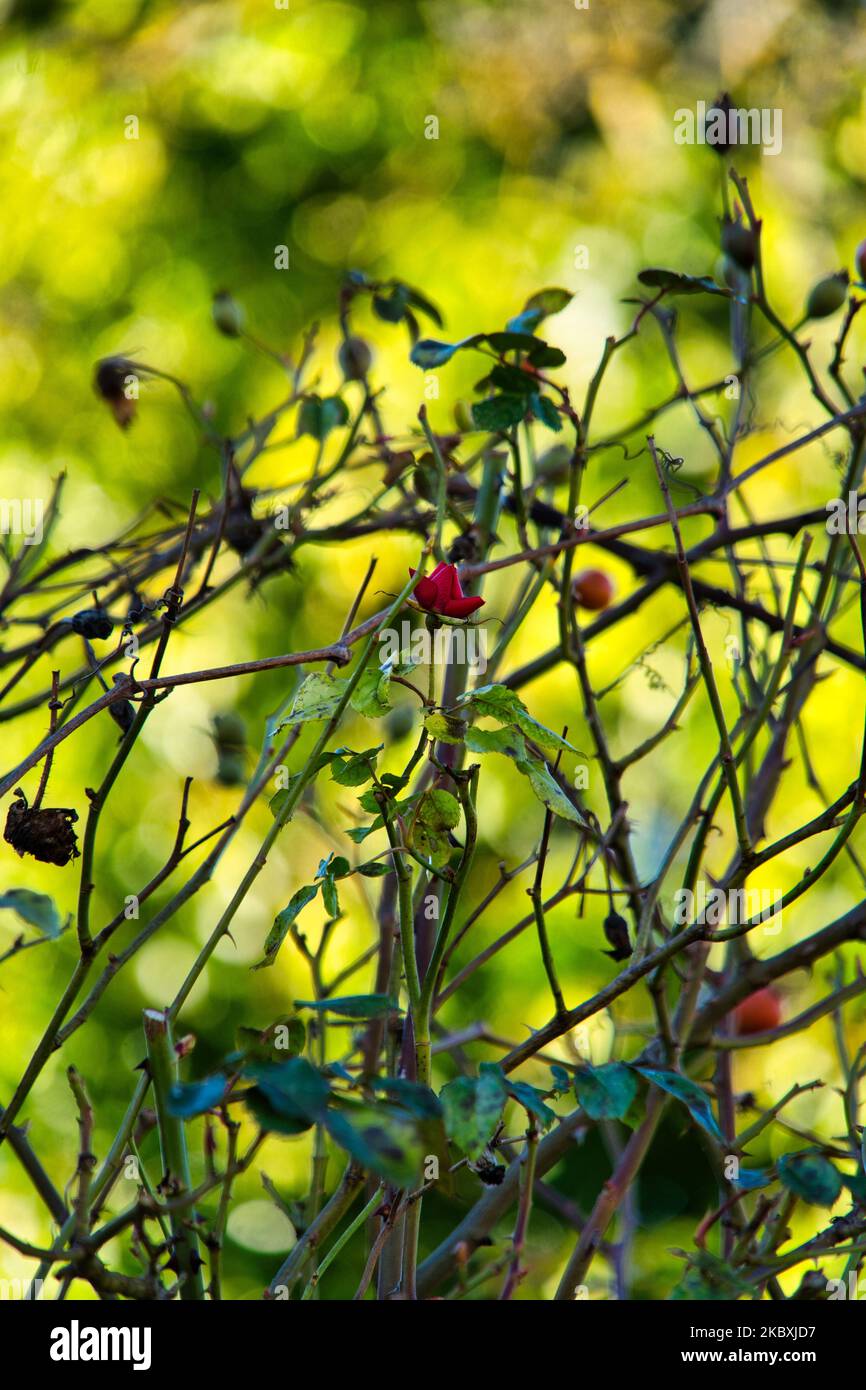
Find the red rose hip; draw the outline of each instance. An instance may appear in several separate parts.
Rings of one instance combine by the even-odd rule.
[[[575,603],[582,608],[594,611],[602,610],[609,606],[614,596],[614,586],[608,575],[603,571],[596,569],[587,569],[575,576],[572,583],[572,596]]]
[[[756,991],[741,1002],[733,1011],[734,1030],[738,1035],[743,1036],[771,1031],[778,1027],[782,1016],[781,1004],[777,993],[769,986]]]

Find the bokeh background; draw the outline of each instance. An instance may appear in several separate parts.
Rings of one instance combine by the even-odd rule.
[[[639,269],[659,264],[696,274],[718,274],[719,158],[708,148],[673,143],[673,112],[729,88],[739,105],[782,108],[783,151],[775,158],[750,149],[737,157],[763,218],[768,290],[779,312],[793,322],[816,278],[847,265],[866,230],[866,106],[862,92],[866,35],[862,4],[810,0],[710,3],[623,0],[579,9],[565,0],[350,4],[314,0],[156,3],[139,0],[0,0],[0,202],[0,493],[44,497],[59,471],[69,475],[54,549],[103,542],[160,496],[186,507],[193,485],[216,497],[220,463],[166,384],[146,384],[135,425],[122,435],[90,387],[94,360],[122,351],[182,378],[228,432],[281,397],[280,368],[212,329],[209,299],[224,286],[242,302],[254,333],[280,351],[294,351],[310,322],[320,320],[321,389],[337,390],[335,296],[346,268],[409,280],[441,305],[449,338],[502,326],[540,286],[561,283],[577,296],[545,333],[569,355],[565,378],[580,397],[607,334],[624,331]],[[292,677],[278,672],[249,681],[181,689],[153,717],[101,825],[94,918],[99,925],[158,868],[171,845],[183,776],[193,774],[193,834],[230,816],[238,795],[217,785],[209,724],[213,712],[238,709],[258,746],[265,718],[291,690]],[[26,1107],[32,1141],[61,1187],[75,1171],[75,1119],[63,1067],[74,1060],[96,1100],[98,1154],[121,1118],[142,1053],[141,1008],[170,1000],[270,822],[265,805],[252,815],[211,882],[112,985],[89,1024],[47,1068]],[[356,815],[350,794],[329,784],[320,795],[324,826],[301,816],[286,834],[188,1003],[183,1024],[199,1038],[189,1071],[198,1076],[229,1049],[238,1024],[266,1024],[310,991],[303,965],[287,945],[273,971],[250,973],[273,917]],[[316,645],[337,636],[372,547],[368,542],[305,550],[296,572],[251,597],[239,591],[173,638],[167,669],[200,667]],[[632,1279],[635,1297],[664,1297],[683,1269],[670,1249],[687,1244],[715,1191],[697,1139],[672,1115],[643,1173]],[[666,591],[591,651],[595,684],[614,687],[601,704],[615,751],[626,750],[659,726],[682,679],[683,639],[637,659],[682,613],[673,591]],[[678,739],[667,742],[627,785],[642,873],[652,873],[716,741],[700,694]],[[829,1085],[788,1109],[790,1121],[824,1138],[841,1131],[835,1039],[828,1021],[788,1041],[736,1057],[736,1086],[768,1103],[796,1080],[821,1076]],[[8,1097],[74,962],[74,943],[69,936],[9,961],[0,973],[0,1097]],[[525,933],[445,1008],[447,1024],[480,1021],[514,1041],[551,1012],[534,938]],[[226,1297],[256,1298],[293,1237],[253,1173],[239,1182],[225,1258]],[[476,894],[491,886],[498,862],[518,863],[539,835],[539,810],[506,765],[485,768]],[[845,787],[858,754],[863,681],[834,667],[805,722],[809,748],[830,795]],[[610,372],[598,406],[597,435],[620,430],[676,386],[651,325]],[[789,359],[777,353],[764,368],[754,430],[737,453],[741,467],[821,418]],[[839,490],[833,437],[767,471],[747,495],[761,515],[821,505]],[[590,898],[580,919],[568,902],[550,922],[571,1004],[611,977],[600,926],[604,900]],[[366,319],[388,429],[407,435],[424,394],[403,330]],[[699,385],[732,371],[724,302],[701,296],[681,303],[681,336],[688,380]],[[107,719],[64,745],[51,778],[51,802],[80,810],[116,746],[116,728]],[[590,500],[627,476],[630,481],[602,513],[610,524],[659,509],[648,457],[596,454],[586,489]],[[854,867],[842,857],[816,890],[786,913],[782,932],[755,948],[773,951],[838,915],[863,895]],[[0,1154],[0,1223],[40,1244],[50,1235],[43,1212],[6,1148]],[[578,1041],[595,1059],[632,1055],[651,1014],[639,992]],[[572,674],[561,670],[523,691],[534,714],[588,747]],[[549,1297],[571,1238],[541,1207],[531,1230],[532,1271],[519,1296]],[[696,487],[711,476],[711,449],[686,407],[667,413],[657,435]],[[0,887],[38,887],[67,912],[75,902],[75,872],[19,861],[2,845]],[[557,1170],[553,1185],[586,1208],[607,1173],[609,1157],[594,1139]],[[268,1142],[261,1165],[289,1200],[306,1192],[307,1139]],[[373,941],[373,905],[353,886],[331,960],[340,968]],[[375,538],[379,565],[369,610],[399,588],[416,548],[398,536]],[[306,439],[263,457],[254,481],[280,487],[309,470],[312,444]],[[823,806],[795,765],[770,824],[780,834]],[[442,370],[433,423],[448,428],[454,399],[470,395],[479,365],[461,357]],[[45,731],[44,707],[2,725],[3,766],[11,766]],[[549,602],[514,640],[509,666],[531,659],[553,643],[556,617]],[[456,957],[459,965],[525,911],[520,882]],[[357,472],[326,514],[347,516],[372,495],[377,474]],[[803,1009],[826,989],[826,969],[787,982],[786,1009]],[[443,1234],[477,1189],[468,1181],[452,1205],[429,1203],[430,1238]],[[818,850],[796,852],[761,887],[788,889]],[[485,588],[490,615],[504,613],[515,579],[508,570]],[[332,1269],[326,1296],[347,1296],[357,1281],[360,1247],[344,1272]],[[730,615],[707,618],[713,655],[724,672]],[[42,660],[17,692],[22,700],[45,687],[51,668]],[[812,332],[816,361],[828,361],[836,324]],[[28,1262],[0,1246],[0,1276],[23,1276]],[[777,1129],[756,1162],[802,1142]],[[837,623],[840,640],[859,643],[854,604]],[[611,1297],[611,1270],[598,1260],[591,1294]],[[855,390],[865,341],[855,330],[848,359]],[[0,950],[21,930],[12,913],[0,912]],[[866,1038],[862,1009],[847,1011],[850,1044]],[[604,559],[622,594],[635,583],[626,566]],[[550,878],[568,862],[569,841],[556,840]],[[720,836],[709,862],[719,872],[731,845]],[[81,662],[73,642],[59,650],[64,671]],[[781,540],[772,552],[785,565],[795,553]],[[289,269],[274,268],[278,246],[289,248]],[[602,810],[598,778],[588,796]]]

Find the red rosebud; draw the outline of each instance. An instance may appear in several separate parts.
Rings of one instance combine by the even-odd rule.
[[[486,603],[482,597],[464,596],[456,566],[442,562],[434,570],[431,575],[423,577],[414,590],[414,596],[421,607],[430,612],[453,618],[464,619]],[[416,570],[410,569],[410,576],[415,576]]]

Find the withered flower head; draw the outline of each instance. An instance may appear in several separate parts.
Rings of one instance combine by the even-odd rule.
[[[713,103],[706,113],[705,130],[707,141],[720,156],[725,156],[733,147],[727,138],[719,138],[719,128],[730,134],[730,113],[736,108],[729,93],[723,92]]]
[[[602,952],[616,962],[621,962],[630,958],[632,951],[627,923],[621,915],[611,910],[604,920],[603,927],[605,936],[612,949]]]
[[[113,356],[101,360],[97,363],[94,376],[94,390],[109,406],[117,423],[125,430],[134,419],[138,394],[138,383],[145,370],[132,360],[122,356]]]
[[[244,314],[241,305],[225,290],[219,290],[214,294],[212,302],[212,315],[215,326],[224,335],[230,337],[238,337],[243,330],[244,322]]]
[[[79,817],[74,810],[63,808],[36,809],[29,807],[22,791],[18,788],[15,799],[9,808],[3,837],[21,857],[28,853],[41,862],[63,866],[79,855],[76,834],[72,827]]]
[[[100,607],[89,609],[81,610],[70,619],[71,626],[74,632],[88,639],[94,639],[105,640],[110,637],[113,631],[113,623],[107,611]]]

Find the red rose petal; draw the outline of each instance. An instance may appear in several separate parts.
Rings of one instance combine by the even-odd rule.
[[[469,597],[451,598],[444,612],[445,616],[457,618],[465,618],[485,604],[485,600],[479,596],[467,596]]]

